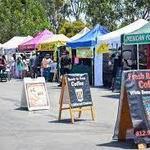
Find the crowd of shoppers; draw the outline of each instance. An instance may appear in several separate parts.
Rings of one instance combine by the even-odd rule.
[[[18,79],[22,79],[25,77],[29,77],[33,78],[40,77],[40,76],[45,78],[46,81],[59,81],[59,77],[64,75],[70,73],[71,65],[71,59],[69,56],[69,52],[65,50],[60,57],[58,62],[54,61],[53,56],[48,53],[44,54],[44,56],[39,54],[40,53],[33,53],[31,57],[29,58],[27,58],[25,54],[18,54],[20,55],[13,54],[10,60],[8,61],[7,62],[5,56],[0,56],[0,71],[4,72],[8,71],[12,79],[13,78]],[[60,73],[58,78],[58,72]],[[58,67],[59,65],[60,67],[60,68]]]

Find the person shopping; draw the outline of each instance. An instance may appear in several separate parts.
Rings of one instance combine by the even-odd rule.
[[[41,67],[43,70],[43,76],[47,82],[48,81],[50,80],[50,66],[53,61],[51,59],[49,54],[46,54],[41,63]]]

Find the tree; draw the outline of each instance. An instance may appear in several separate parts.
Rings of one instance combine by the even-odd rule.
[[[85,0],[85,4],[86,18],[87,22],[91,23],[93,25],[100,23],[100,24],[108,27],[110,31],[113,30],[114,30],[120,26],[117,25],[124,26],[133,22],[138,19],[142,18],[148,20],[150,20],[150,13],[149,0]]]
[[[150,4],[149,0],[123,0],[123,2],[121,6],[123,14],[122,19],[122,25],[125,25],[135,21],[136,20],[141,18],[143,19],[150,20],[150,9],[149,4]]]
[[[66,4],[64,0],[44,0],[43,4],[44,4],[47,14],[49,18],[49,21],[52,22],[53,29],[55,33],[58,33],[60,22],[65,18],[64,14],[66,14],[66,12],[64,8],[66,8],[67,5],[64,4]]]
[[[85,10],[85,1],[83,0],[68,0],[68,11],[69,11],[71,16],[75,18],[76,21],[81,19],[83,14]]]
[[[71,37],[78,33],[79,32],[86,26],[83,22],[79,20],[79,21],[70,22],[70,21],[65,20],[61,25],[61,27],[59,33],[65,34],[66,36]]]
[[[16,35],[22,35],[20,36],[27,35],[32,35],[44,29],[45,28],[51,28],[51,25],[46,15],[45,10],[43,7],[43,6],[39,0],[4,0],[6,1],[1,0],[0,3],[0,27],[1,25],[0,32],[0,38],[1,42],[4,42]]]
[[[116,29],[117,25],[117,21],[120,20],[121,15],[120,14],[121,11],[120,10],[119,0],[85,0],[85,2],[86,8],[85,6],[86,12],[86,18],[87,22],[91,22],[93,26],[97,24],[97,23],[101,23],[100,24],[105,26],[109,28],[109,30],[113,30]]]

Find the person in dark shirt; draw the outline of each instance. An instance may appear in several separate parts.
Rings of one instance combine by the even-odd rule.
[[[63,55],[61,58],[61,63],[60,61],[61,67],[61,75],[68,74],[70,73],[71,67],[71,58],[69,57],[69,53],[70,52],[66,51],[66,55]]]
[[[60,64],[61,67],[60,70],[61,77],[66,74],[69,74],[71,70],[71,58],[69,56],[69,52],[67,51],[66,50],[62,56],[61,55]],[[61,86],[62,85],[61,81],[60,84],[57,86]]]
[[[4,56],[0,56],[0,71],[5,71],[6,69],[6,60]]]

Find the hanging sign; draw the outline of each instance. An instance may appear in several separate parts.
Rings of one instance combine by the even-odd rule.
[[[144,44],[150,44],[150,33],[144,33],[142,34],[132,34],[124,35],[124,43],[123,41],[124,45],[129,45]]]
[[[93,53],[92,49],[88,48],[78,48],[76,51],[76,56],[79,58],[92,58],[93,57]]]
[[[109,53],[109,45],[107,43],[103,43],[99,45],[96,49],[96,53],[98,54]]]

